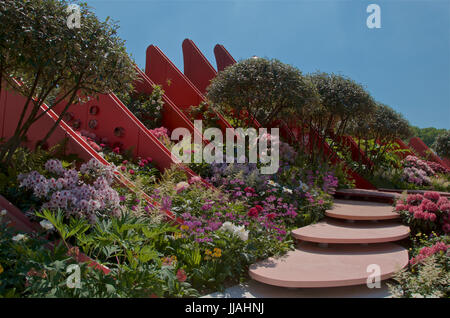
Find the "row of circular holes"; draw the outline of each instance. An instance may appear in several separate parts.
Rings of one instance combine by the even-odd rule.
[[[123,137],[125,133],[125,129],[122,127],[118,127],[114,128],[114,135],[118,137]],[[100,110],[98,106],[91,106],[88,112],[92,115],[97,115],[99,111]],[[91,119],[88,124],[89,128],[94,129],[96,129],[98,125],[98,121],[94,119]],[[65,121],[70,122],[74,119],[74,114],[72,113],[67,113],[65,116]],[[76,129],[80,127],[81,125],[81,120],[77,119],[73,121],[72,126]]]

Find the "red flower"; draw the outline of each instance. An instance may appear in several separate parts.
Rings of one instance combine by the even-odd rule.
[[[262,212],[263,211],[263,207],[260,205],[255,205],[255,208],[259,211],[257,212]]]
[[[115,147],[113,150],[114,153],[119,154],[120,152],[120,148],[119,147]]]
[[[132,176],[134,173],[135,173],[133,169],[130,169],[129,172]]]
[[[246,187],[244,190],[245,192],[249,193],[253,193],[256,191],[254,189],[250,187]]]
[[[276,218],[277,215],[274,213],[270,213],[266,215],[267,219],[272,220],[275,218]]]
[[[176,276],[178,280],[178,281],[182,282],[186,281],[187,277],[187,276],[184,270],[183,269],[179,269],[177,272]]]
[[[259,213],[258,209],[255,207],[251,207],[253,208],[250,208],[247,214],[250,217],[257,217]]]

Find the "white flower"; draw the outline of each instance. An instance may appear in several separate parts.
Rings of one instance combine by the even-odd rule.
[[[52,223],[50,221],[46,220],[42,220],[40,223],[41,226],[46,230],[50,230],[54,229],[54,227]]]
[[[224,222],[222,225],[221,230],[233,232],[234,230],[234,225],[230,222]]]
[[[415,298],[424,298],[424,296],[418,293],[414,293],[410,295],[412,296],[410,297]]]
[[[5,216],[6,215],[8,211],[5,209],[4,209],[0,211],[0,216]]]
[[[243,241],[247,241],[248,239],[248,235],[249,231],[245,231],[245,227],[243,226],[236,226],[235,225],[233,234],[237,236]]]
[[[16,242],[23,240],[24,241],[28,239],[28,237],[24,234],[18,234],[11,239]]]
[[[285,192],[291,194],[294,192],[290,189],[285,187],[283,187],[283,192]]]

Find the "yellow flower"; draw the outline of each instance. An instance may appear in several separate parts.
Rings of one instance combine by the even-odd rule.
[[[181,227],[181,230],[188,230],[189,228],[189,226],[182,224],[184,225],[181,225],[180,229]]]
[[[214,248],[214,254],[212,256],[217,258],[221,257],[221,254],[222,252],[220,248]]]
[[[205,251],[205,255],[210,255],[213,253],[208,249],[206,250]]]

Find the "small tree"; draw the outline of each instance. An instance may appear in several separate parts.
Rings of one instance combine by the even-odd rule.
[[[52,134],[71,105],[102,93],[129,90],[135,75],[133,63],[129,58],[124,47],[124,43],[117,35],[117,25],[107,21],[101,23],[85,4],[80,4],[81,22],[80,28],[70,28],[66,25],[69,14],[66,10],[70,2],[53,0],[36,0],[31,1],[11,0],[0,2],[0,80],[2,84],[5,82],[27,98],[25,104],[16,106],[21,108],[21,115],[13,136],[0,147],[0,162],[6,165],[10,163],[13,153],[25,138],[30,126],[47,113],[39,111],[42,103],[47,102],[50,110],[60,103],[65,104],[58,120],[44,138],[43,142]],[[19,86],[14,78],[21,82]]]
[[[436,151],[439,156],[447,158],[450,158],[450,131],[448,131],[438,136],[436,140],[433,145],[433,149]]]
[[[395,111],[390,107],[384,104],[378,103],[375,109],[373,116],[366,118],[368,119],[366,123],[364,123],[366,132],[364,136],[360,136],[364,143],[364,148],[366,156],[373,162],[376,162],[382,158],[384,154],[388,151],[397,138],[402,139],[406,139],[412,135],[412,131],[408,121],[399,113]]]
[[[348,132],[354,121],[360,118],[369,116],[374,112],[375,102],[367,91],[359,84],[347,77],[339,75],[317,72],[308,76],[318,91],[320,98],[320,107],[313,109],[305,108],[302,117],[305,121],[303,126],[309,133],[313,132],[322,142],[328,139],[332,140],[330,146],[333,147],[336,142],[339,141],[339,137]],[[312,148],[321,150],[321,146],[312,144]],[[317,141],[313,138],[313,143]]]
[[[215,109],[226,116],[242,118],[240,124],[244,126],[251,123],[248,118],[252,119],[256,118],[262,125],[267,127],[276,120],[292,119],[293,116],[298,116],[303,106],[310,104],[317,104],[317,95],[313,86],[302,74],[299,70],[292,66],[282,63],[275,59],[271,60],[253,57],[230,66],[218,74],[207,89],[207,98]]]

